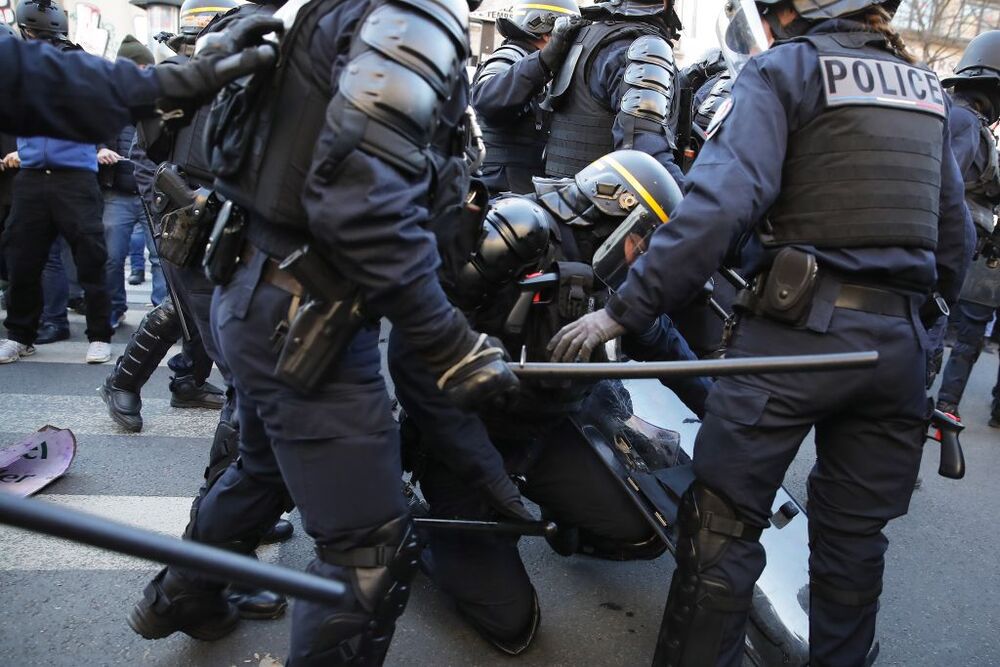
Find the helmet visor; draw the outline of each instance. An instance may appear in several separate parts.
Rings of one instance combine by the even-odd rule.
[[[716,24],[716,30],[722,54],[734,78],[754,54],[766,51],[769,45],[759,13],[753,0],[726,0]]]
[[[635,208],[597,250],[594,254],[592,264],[595,276],[611,289],[616,290],[625,280],[630,267],[648,249],[650,238],[655,230],[662,224],[659,218],[641,205]]]

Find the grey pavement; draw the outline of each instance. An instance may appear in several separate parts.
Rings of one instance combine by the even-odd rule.
[[[882,649],[879,665],[1000,665],[998,551],[1000,534],[991,529],[1000,494],[994,480],[1000,470],[1000,431],[986,427],[989,392],[997,376],[997,356],[985,354],[975,369],[961,412],[968,427],[963,436],[969,474],[960,483],[936,476],[937,445],[929,443],[909,515],[889,526],[890,549],[879,629]],[[124,434],[109,420],[95,391],[111,367],[82,364],[82,318],[73,315],[73,340],[40,347],[34,359],[0,367],[0,445],[11,443],[48,422],[77,432],[78,456],[68,475],[41,493],[56,501],[172,534],[183,529],[183,508],[199,485],[215,417],[207,411],[170,408],[167,369],[157,370],[143,395],[151,427],[141,435]],[[243,622],[233,636],[207,644],[180,635],[154,642],[142,640],[128,629],[123,619],[157,566],[129,559],[102,558],[95,554],[0,526],[0,654],[11,665],[269,666],[286,654],[289,621]],[[388,665],[481,666],[648,665],[673,563],[667,555],[653,562],[613,563],[556,556],[541,539],[525,539],[520,548],[537,588],[542,608],[542,627],[532,648],[518,659],[507,657],[490,648],[454,612],[447,598],[420,577],[389,654]],[[291,541],[268,550],[264,559],[301,569],[311,556],[310,542],[292,513],[298,531]],[[786,482],[793,495],[804,500],[804,482],[815,452],[807,442],[791,468]],[[130,290],[129,324],[114,340],[123,344],[141,317],[148,287]],[[675,424],[665,421],[690,438],[692,426]]]

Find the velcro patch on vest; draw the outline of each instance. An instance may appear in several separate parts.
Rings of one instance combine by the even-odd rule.
[[[929,112],[942,117],[946,115],[943,89],[936,74],[904,63],[874,59],[839,56],[820,56],[820,62],[826,104],[831,107],[854,105],[877,106],[892,108],[905,108]]]

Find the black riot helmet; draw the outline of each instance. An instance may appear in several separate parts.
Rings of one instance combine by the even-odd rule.
[[[29,32],[41,38],[57,39],[67,37],[69,29],[67,12],[57,0],[19,0],[15,10],[16,21],[23,34],[27,37]]]
[[[593,6],[613,16],[631,17],[662,16],[665,22],[670,29],[673,37],[677,36],[682,28],[682,24],[675,8],[675,0],[605,0]]]
[[[529,0],[519,0],[510,10],[510,17],[499,17],[496,22],[498,31],[507,39],[519,39],[529,41],[537,39],[551,32],[557,18],[564,16],[580,16],[580,10],[576,0],[546,0],[542,2],[533,2]]]
[[[180,13],[180,31],[181,35],[196,36],[217,16],[225,13],[238,6],[236,0],[185,0],[181,6]]]
[[[992,30],[981,34],[971,40],[957,66],[953,76],[942,80],[942,85],[955,88],[956,92],[973,101],[978,109],[986,118],[989,124],[995,123],[1000,116],[1000,30]]]
[[[954,76],[942,80],[942,85],[949,87],[965,81],[980,81],[1000,86],[1000,30],[991,30],[977,36],[970,41],[954,71]]]
[[[12,38],[16,39],[20,39],[20,35],[16,29],[12,26],[8,24],[0,22],[0,39]]]
[[[682,196],[679,188],[664,166],[647,153],[634,150],[619,150],[605,155],[584,168],[572,179],[534,179],[539,201],[559,219],[570,225],[583,227],[615,223],[641,205],[649,210],[658,221],[665,222]]]
[[[758,6],[778,5],[788,2],[804,20],[815,21],[841,17],[860,12],[872,6],[880,6],[893,16],[901,3],[901,0],[755,0]]]
[[[473,307],[480,304],[486,295],[515,280],[523,278],[526,274],[537,269],[549,246],[550,234],[555,224],[548,212],[528,197],[510,196],[495,201],[485,217],[478,246],[464,266],[460,270],[456,283],[461,294],[450,295],[459,307]]]

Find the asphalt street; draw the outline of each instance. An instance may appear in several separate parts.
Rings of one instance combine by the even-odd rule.
[[[1000,572],[997,567],[1000,536],[992,521],[1000,502],[1000,430],[987,428],[989,393],[997,375],[998,356],[984,354],[975,370],[961,408],[967,428],[962,436],[969,471],[962,482],[937,476],[937,445],[929,442],[909,515],[889,526],[890,547],[879,628],[882,665],[1000,665]],[[200,483],[216,415],[208,411],[170,408],[167,368],[158,369],[143,394],[146,429],[139,435],[126,435],[110,420],[96,391],[112,365],[84,365],[84,318],[73,315],[71,341],[39,347],[36,356],[0,368],[0,445],[10,444],[46,424],[72,429],[78,440],[78,457],[66,476],[40,493],[41,498],[176,536],[186,524],[189,501]],[[201,643],[181,635],[154,642],[142,640],[125,626],[125,615],[157,568],[153,564],[0,527],[0,657],[10,665],[275,666],[286,653],[289,621],[243,622],[234,634],[216,643]],[[496,652],[462,622],[443,595],[420,577],[389,654],[388,665],[481,666],[648,665],[673,564],[668,555],[651,562],[615,563],[557,556],[541,539],[525,539],[520,548],[541,600],[543,626],[530,651],[515,660]],[[301,569],[311,556],[311,545],[292,512],[298,531],[291,541],[262,550],[262,559]],[[114,335],[115,357],[142,317],[149,284],[131,290],[127,324]],[[792,494],[805,501],[804,482],[815,453],[806,442],[785,480]],[[692,438],[696,424],[684,424],[680,406],[663,422]]]

